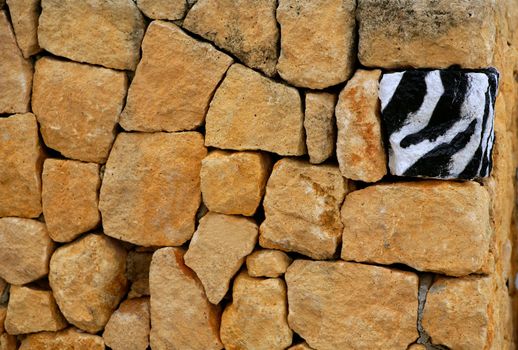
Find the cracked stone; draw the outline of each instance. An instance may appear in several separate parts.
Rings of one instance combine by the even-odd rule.
[[[150,322],[149,305],[149,298],[139,298],[135,299],[125,300],[111,316],[107,324],[103,333],[103,337],[105,344],[113,350],[147,350],[149,343]]]
[[[279,277],[285,273],[292,260],[287,254],[279,250],[263,249],[255,251],[246,258],[246,263],[248,275],[252,277],[268,277],[272,278]]]
[[[323,162],[333,155],[336,137],[335,116],[334,116],[337,97],[333,94],[322,92],[307,92],[305,98],[305,107],[304,126],[306,134],[306,141],[310,162],[314,164],[318,164]]]

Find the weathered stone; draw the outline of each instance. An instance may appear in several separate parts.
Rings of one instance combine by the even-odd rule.
[[[342,220],[344,228],[341,259],[347,260],[385,264],[402,263],[421,271],[431,271],[456,276],[461,276],[476,272],[482,272],[489,257],[489,248],[491,237],[489,210],[489,197],[486,190],[476,182],[455,183],[457,182],[424,181],[376,185],[349,194],[346,199],[342,208]]]
[[[282,78],[294,85],[308,88],[319,89],[338,84],[349,78],[354,67],[355,59],[355,18],[356,0],[280,0],[277,10],[277,19],[281,28],[281,51],[277,69]]]
[[[288,350],[314,350],[305,342],[292,346],[290,348],[289,346]]]
[[[17,348],[17,340],[15,336],[5,333],[1,335],[0,336],[0,350],[16,350]],[[25,350],[21,348],[20,348],[20,350]],[[27,350],[29,349],[24,349]]]
[[[40,0],[7,0],[7,2],[11,19],[16,38],[17,43],[24,57],[27,58],[41,51],[38,42],[38,37],[37,32],[40,7]]]
[[[19,350],[104,350],[105,346],[102,337],[86,333],[84,333],[73,327],[71,327],[59,332],[43,332],[34,334],[30,334],[22,340]]]
[[[200,42],[186,34],[174,24],[161,21],[154,21],[148,28],[142,44],[143,56],[140,62],[128,93],[127,103],[120,120],[120,124],[125,130],[152,131],[171,131],[194,130],[202,124],[212,95],[217,85],[232,62],[231,58],[215,49],[210,44]]]
[[[247,349],[266,350],[286,349],[292,342],[292,331],[289,327],[286,320],[287,314],[286,285],[282,279],[261,279],[249,277],[246,273],[241,273],[236,277],[233,287],[233,301],[223,312],[221,323],[221,339],[227,350]]]
[[[186,265],[194,271],[202,283],[209,301],[214,304],[218,304],[227,292],[231,278],[238,272],[246,256],[252,252],[257,241],[258,231],[257,224],[252,219],[209,212],[200,220],[198,228],[194,234],[190,243],[189,248],[184,257]]]
[[[136,244],[146,246],[181,245],[191,237],[195,229],[195,215],[201,201],[199,174],[202,160],[206,155],[202,134],[195,132],[180,133],[120,133],[112,149],[106,168],[101,189],[99,208],[102,214],[104,231],[107,235]]]
[[[78,237],[80,234],[95,228],[100,222],[100,214],[98,210],[98,192],[101,183],[98,164],[67,160],[47,159],[44,164],[42,179],[42,201],[45,220],[50,237],[55,241],[62,242],[68,242]]]
[[[45,224],[35,220],[10,217],[0,218],[0,277],[11,284],[19,285],[28,283],[38,279],[46,275],[49,270],[49,260],[54,248],[54,244],[50,238],[46,229]]]
[[[228,214],[239,214],[247,216],[254,215],[263,197],[267,180],[271,169],[271,162],[270,158],[267,154],[258,152],[228,152],[219,150],[215,150],[202,160],[201,177],[201,188],[204,204],[212,211]]]
[[[116,241],[101,234],[90,234],[59,248],[53,254],[50,263],[49,282],[61,311],[68,321],[78,327],[90,333],[95,333],[103,329],[112,313],[116,308],[125,293],[127,280],[125,276],[126,252]]]
[[[41,132],[46,145],[58,151],[67,157],[89,162],[105,163],[115,136],[115,128],[124,103],[127,86],[127,78],[124,72],[120,72],[100,67],[43,57],[36,64],[32,104],[34,111],[41,126]]]
[[[344,349],[405,349],[418,338],[418,333],[416,328],[418,304],[418,278],[417,274],[382,267],[337,261],[331,262],[320,262],[304,260],[297,260],[289,266],[285,276],[288,289],[288,302],[289,308],[288,321],[291,328],[307,341],[312,348],[325,350]]]
[[[114,350],[147,350],[149,343],[150,322],[149,307],[149,298],[138,298],[124,301],[119,307],[111,316],[107,324],[103,333],[103,337],[105,344]]]
[[[5,332],[4,323],[6,317],[7,311],[7,307],[3,305],[0,305],[0,335],[4,333]]]
[[[213,305],[207,300],[201,283],[193,272],[184,265],[183,258],[184,253],[180,248],[161,248],[155,252],[151,263],[149,279],[150,283],[151,305],[151,330],[150,341],[152,349],[218,350],[222,348],[219,335],[220,310],[218,306]]]
[[[274,167],[267,185],[264,206],[266,218],[261,225],[259,242],[262,247],[298,252],[316,259],[328,259],[334,256],[340,239],[343,226],[340,220],[340,208],[348,188],[348,183],[341,175],[337,166],[329,165],[312,165],[303,161],[288,158],[284,158],[277,162]]]
[[[495,1],[480,1],[458,0],[453,3],[449,0],[430,1],[426,0],[383,1],[377,0],[358,0],[357,18],[359,23],[359,60],[365,66],[391,68],[409,66],[417,68],[439,67],[446,68],[452,65],[460,65],[465,68],[478,68],[490,66],[492,62],[493,50],[495,43],[495,21],[493,21],[493,9]]]
[[[326,160],[333,154],[336,137],[336,132],[334,112],[336,101],[336,95],[322,92],[307,92],[305,98],[305,109],[304,124],[306,136],[306,143],[311,164],[318,164]]]
[[[304,138],[303,117],[300,95],[296,89],[273,81],[250,69],[235,63],[228,71],[225,78],[215,94],[207,113],[206,126],[206,145],[225,149],[248,150],[255,150],[259,149],[284,155],[301,155],[306,153]]]
[[[29,111],[29,106],[31,94],[32,78],[33,69],[30,60],[24,58],[16,42],[15,36],[5,11],[0,10],[0,84],[2,91],[0,95],[0,113],[24,113]]]
[[[131,282],[131,287],[127,298],[136,298],[144,296],[149,296],[149,269],[153,253],[153,252],[132,251],[128,253],[126,265],[126,274],[129,282]]]
[[[4,279],[0,278],[0,299],[1,301],[2,297],[8,286],[7,282]],[[2,322],[0,322],[0,334],[1,332],[1,328]]]
[[[427,350],[426,346],[422,344],[415,344],[411,345],[408,349],[409,350]]]
[[[65,57],[75,61],[101,65],[106,67],[124,70],[134,70],[139,59],[141,42],[145,28],[145,22],[143,17],[135,4],[133,0],[69,0],[65,2],[58,0],[41,0],[42,11],[39,19],[38,38],[40,46],[53,54]]]
[[[277,4],[275,0],[264,0],[260,1],[250,0],[200,0],[191,8],[182,25],[187,29],[213,42],[219,47],[233,54],[249,67],[259,69],[269,76],[273,76],[276,72],[275,66],[277,61],[278,51],[277,47],[279,36],[275,14]]]
[[[183,18],[185,13],[187,9],[187,4],[186,0],[137,0],[136,3],[140,10],[148,17],[154,19],[179,20]]]
[[[10,290],[10,295],[5,322],[5,328],[8,333],[13,335],[38,332],[43,331],[57,331],[66,327],[67,323],[63,316],[59,310],[51,291],[41,290],[23,286],[12,286]]]
[[[263,250],[258,250],[249,255],[246,260],[246,264],[249,276],[254,277],[279,277],[285,273],[292,260],[288,255],[281,251],[277,250],[261,249]]]
[[[38,136],[38,127],[35,116],[29,113],[0,119],[0,217],[10,216],[29,217],[37,217],[42,213],[41,198],[41,181],[40,176],[44,155]]]
[[[359,69],[348,82],[340,94],[338,103],[336,107],[336,116],[338,132],[337,145],[337,157],[341,173],[346,178],[368,182],[377,182],[387,173],[387,159],[382,139],[379,103],[378,96],[379,79],[381,75],[381,70],[368,71]]]

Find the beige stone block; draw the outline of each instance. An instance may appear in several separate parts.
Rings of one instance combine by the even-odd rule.
[[[266,249],[263,249],[255,251],[246,258],[246,264],[249,276],[254,277],[267,277],[274,278],[279,277],[285,273],[292,260],[287,254],[279,250]]]
[[[179,20],[183,18],[185,13],[187,9],[187,0],[137,0],[136,3],[140,10],[148,17],[154,19]]]
[[[22,340],[19,350],[104,350],[105,346],[102,337],[82,332],[74,327],[71,327],[59,332],[42,332],[28,335],[27,337]]]
[[[7,0],[7,4],[8,6],[13,28],[16,36],[17,43],[24,57],[27,58],[41,51],[38,42],[38,37],[37,33],[40,10],[40,0]]]
[[[137,299],[132,299],[122,302],[118,309],[112,314],[107,324],[103,333],[103,337],[105,344],[113,350],[147,350],[149,343],[150,321],[149,302],[149,298],[139,298]]]
[[[337,98],[334,94],[322,92],[307,92],[305,98],[305,108],[304,125],[306,136],[306,141],[310,162],[314,164],[319,164],[331,157],[335,148],[336,137],[335,108]]]

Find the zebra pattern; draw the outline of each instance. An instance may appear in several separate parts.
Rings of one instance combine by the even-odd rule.
[[[389,166],[392,175],[403,176],[424,177],[446,179],[470,179],[489,176],[492,168],[491,157],[494,139],[494,130],[493,125],[495,100],[497,93],[499,74],[495,68],[469,72],[455,69],[439,70],[411,70],[384,74],[380,82],[379,92],[385,140],[388,144]]]

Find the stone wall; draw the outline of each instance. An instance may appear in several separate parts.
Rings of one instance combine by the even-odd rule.
[[[515,180],[518,103],[518,0],[505,0],[40,0],[0,0],[0,350],[109,349],[117,350],[320,349],[503,350],[516,349],[512,305],[518,308],[516,266]],[[471,128],[457,130],[454,126],[469,119]],[[470,141],[479,140],[469,153]]]

